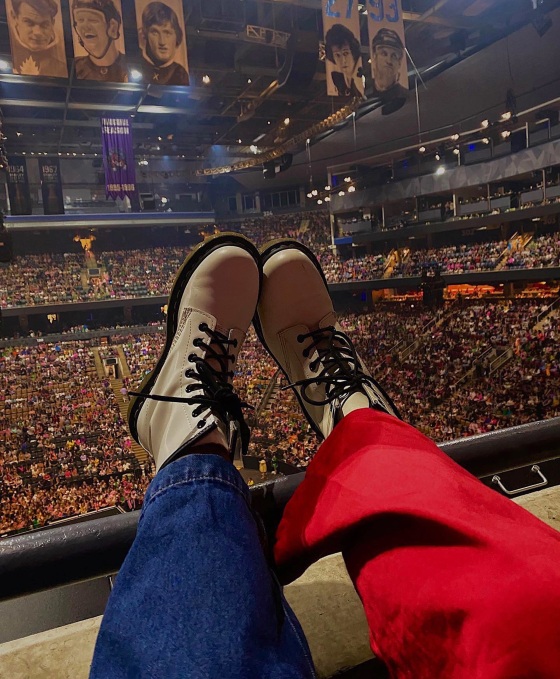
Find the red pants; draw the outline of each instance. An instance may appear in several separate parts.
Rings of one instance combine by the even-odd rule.
[[[288,504],[277,533],[275,556],[283,583],[293,581],[317,558],[340,551],[367,614],[372,651],[385,663],[394,679],[560,679],[560,534],[506,498],[489,489],[443,454],[436,445],[410,426],[390,416],[373,410],[359,410],[344,418],[321,447],[308,468],[306,478]]]

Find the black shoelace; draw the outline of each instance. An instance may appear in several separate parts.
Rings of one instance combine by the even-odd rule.
[[[364,373],[354,347],[349,337],[332,326],[298,335],[297,341],[302,344],[308,339],[313,340],[303,351],[303,355],[307,358],[316,349],[319,356],[308,365],[313,372],[317,372],[320,364],[322,369],[318,376],[297,381],[282,388],[283,390],[296,387],[301,387],[301,397],[311,405],[324,406],[336,399],[341,403],[351,394],[362,389],[363,385],[367,384],[375,389],[377,385],[372,377]],[[313,385],[325,385],[325,399],[318,401],[308,395],[307,389]]]
[[[188,397],[166,396],[129,391],[129,395],[163,402],[184,403],[197,406],[192,413],[193,417],[198,417],[208,408],[225,422],[233,420],[239,423],[242,448],[244,455],[247,451],[250,435],[250,431],[245,421],[242,408],[254,409],[250,405],[241,400],[228,380],[234,376],[233,371],[228,371],[229,363],[235,360],[235,356],[229,353],[229,346],[236,348],[238,343],[236,339],[232,340],[222,333],[216,330],[212,330],[206,323],[201,323],[198,329],[209,337],[210,341],[206,343],[203,337],[195,338],[192,345],[206,350],[206,357],[202,358],[193,353],[188,358],[189,362],[193,363],[195,367],[185,370],[185,377],[190,378],[194,381],[186,387],[186,392],[202,391],[204,393]],[[215,359],[219,365],[219,369],[215,369],[208,363],[208,359]],[[200,420],[197,426],[202,429],[205,425],[205,420]]]

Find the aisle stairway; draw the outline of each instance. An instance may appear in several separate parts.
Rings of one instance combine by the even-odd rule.
[[[127,423],[128,400],[124,399],[120,391],[123,386],[123,379],[111,379],[110,381],[111,387],[113,391],[123,420]],[[147,452],[137,443],[132,438],[132,445],[131,450],[139,462],[143,465],[152,461]]]

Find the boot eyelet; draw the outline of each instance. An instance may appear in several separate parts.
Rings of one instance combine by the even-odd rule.
[[[193,353],[189,355],[188,360],[189,362],[194,363],[196,358],[198,358],[196,354]]]
[[[193,346],[198,347],[200,347],[203,340],[200,338],[195,338],[193,342]]]
[[[204,420],[202,420],[197,423],[197,428],[200,429],[204,428],[205,424],[206,426],[206,421]]]
[[[302,352],[304,357],[307,358],[309,357],[309,353],[307,349],[306,349]]]
[[[299,343],[303,343],[304,339],[304,336],[301,334],[300,333],[297,337],[297,342]]]
[[[233,342],[233,347],[236,348],[237,348],[238,344],[238,340],[236,339],[234,339]]]
[[[207,331],[209,326],[204,322],[199,325],[199,330],[203,332]]]

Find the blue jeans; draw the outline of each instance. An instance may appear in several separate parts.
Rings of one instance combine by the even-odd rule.
[[[315,676],[311,655],[302,630],[267,563],[259,537],[259,529],[250,507],[249,491],[236,469],[218,455],[189,455],[170,464],[157,474],[147,491],[135,541],[118,575],[100,629],[89,679],[307,679]]]

